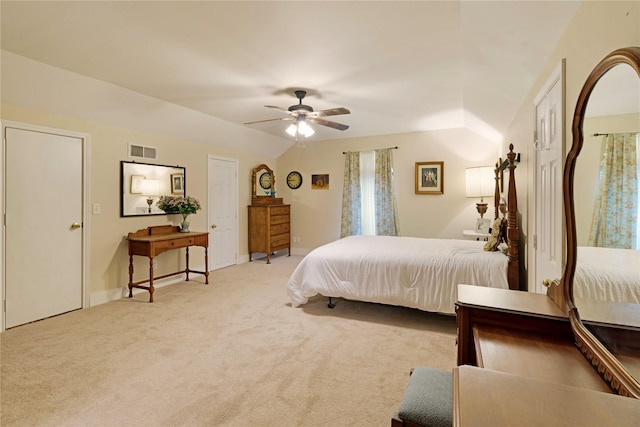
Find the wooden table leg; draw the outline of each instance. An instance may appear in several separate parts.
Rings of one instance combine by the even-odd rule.
[[[186,281],[189,281],[189,248],[187,245],[186,250],[186,267],[185,271],[186,275]]]
[[[154,276],[154,269],[153,265],[154,261],[153,258],[150,257],[149,278],[150,276],[149,283],[149,289],[150,297],[149,302],[151,303],[153,302],[154,284],[153,286]]]
[[[133,256],[130,252],[129,257],[129,281],[128,285],[129,291],[129,298],[132,298],[133,278],[133,271],[134,273],[133,266]]]
[[[204,272],[205,278],[205,284],[209,284],[209,280],[208,279],[209,275],[208,264],[208,250],[207,246],[204,247],[205,255],[205,268]]]

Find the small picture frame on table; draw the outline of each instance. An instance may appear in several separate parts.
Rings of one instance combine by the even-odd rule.
[[[489,234],[489,232],[491,225],[491,220],[488,218],[478,218],[476,221],[476,226],[475,231],[476,233]]]

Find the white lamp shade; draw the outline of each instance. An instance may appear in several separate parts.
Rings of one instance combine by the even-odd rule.
[[[298,134],[298,135],[302,135],[306,137],[312,136],[315,132],[304,120],[301,120],[291,125],[285,130],[288,134],[294,137]]]
[[[157,196],[159,193],[159,184],[158,180],[146,179],[142,179],[144,180],[140,180],[140,192],[145,196]]]
[[[494,167],[488,166],[482,166],[478,167],[473,167],[465,169],[466,177],[466,197],[471,198],[481,198],[493,195],[495,190],[495,180]]]

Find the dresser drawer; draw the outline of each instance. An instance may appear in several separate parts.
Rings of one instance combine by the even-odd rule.
[[[288,215],[290,211],[290,206],[286,205],[288,206],[279,206],[271,207],[270,210],[272,216],[275,215]]]
[[[273,225],[270,227],[270,231],[272,236],[281,234],[288,233],[290,229],[290,225],[288,221],[285,223]]]
[[[273,225],[279,224],[288,223],[290,222],[290,218],[289,215],[279,215],[275,216],[271,216],[270,220],[270,224]]]
[[[271,237],[271,246],[274,247],[286,245],[287,248],[290,242],[290,237],[289,233],[285,233],[287,234],[276,235]]]

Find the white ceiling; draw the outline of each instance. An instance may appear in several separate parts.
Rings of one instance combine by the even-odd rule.
[[[563,1],[375,1],[281,1],[242,1],[38,2],[0,2],[2,50],[118,86],[242,126],[244,122],[283,117],[281,113],[264,105],[288,106],[298,103],[292,91],[305,88],[309,93],[304,102],[317,110],[345,106],[352,114],[330,117],[351,127],[345,132],[317,126],[314,140],[369,136],[464,127],[495,141],[499,141],[581,2]],[[254,130],[290,139],[284,132],[287,122],[274,122],[250,125]]]

